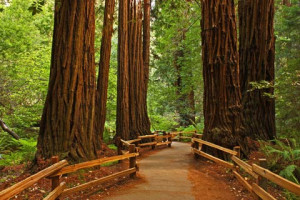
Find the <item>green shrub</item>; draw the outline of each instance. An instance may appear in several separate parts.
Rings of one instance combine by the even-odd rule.
[[[176,120],[174,116],[166,116],[156,115],[152,115],[151,117],[150,115],[151,125],[153,130],[174,130],[177,124]]]
[[[298,179],[296,174],[300,172],[300,166],[299,168],[300,158],[300,147],[298,142],[294,139],[286,139],[282,140],[276,139],[277,140],[272,140],[273,144],[272,144],[265,142],[261,142],[261,149],[265,154],[267,158],[269,168],[273,171],[280,174],[280,175],[289,180],[299,184],[299,176]]]
[[[277,139],[272,141],[272,143],[266,142],[261,142],[261,149],[266,156],[268,164],[268,168],[272,171],[289,180],[298,184],[300,183],[300,146],[296,139],[292,138],[293,139]],[[286,199],[294,200],[298,199],[295,194],[285,190]]]

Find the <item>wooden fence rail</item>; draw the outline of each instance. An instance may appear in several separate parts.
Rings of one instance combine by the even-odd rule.
[[[179,140],[177,141],[181,142],[185,139],[188,139],[193,140],[191,139],[195,137],[198,138],[202,138],[202,134],[200,134],[196,131],[182,132],[184,131],[179,131],[177,132],[171,132],[171,133],[173,140]]]
[[[130,148],[130,153],[125,155],[121,155],[94,160],[72,165],[68,165],[68,162],[65,160],[58,162],[58,157],[53,157],[52,161],[57,162],[45,169],[6,189],[0,192],[0,199],[3,200],[9,199],[13,197],[31,186],[36,183],[43,178],[50,178],[52,186],[52,190],[44,200],[52,200],[80,191],[113,179],[127,175],[130,175],[130,177],[134,177],[138,168],[136,161],[136,157],[137,155],[135,145],[131,143]],[[84,169],[102,165],[103,164],[116,161],[124,160],[129,158],[129,169],[98,179],[77,186],[72,188],[66,188],[66,184],[64,182],[60,183],[61,175],[75,172],[81,169]]]
[[[299,196],[300,196],[300,185],[292,182],[268,170],[261,166],[254,164],[250,165],[239,158],[240,154],[239,152],[240,148],[236,147],[232,150],[220,146],[197,138],[192,138],[192,151],[196,157],[201,156],[211,160],[221,165],[233,170],[233,173],[239,182],[253,195],[255,199],[272,200],[277,200],[273,196],[266,191],[266,180],[270,181],[278,185]],[[202,145],[206,145],[232,155],[231,158],[233,164],[227,161],[222,160],[211,155],[201,151]],[[242,169],[247,173],[253,177],[254,181],[251,183],[244,179],[242,175],[238,172]],[[261,159],[261,165],[265,164],[265,159]]]
[[[137,150],[135,151],[139,152],[139,149],[143,147],[151,146],[153,150],[157,146],[168,145],[166,146],[171,147],[172,141],[172,135],[169,133],[163,132],[163,135],[159,135],[156,133],[152,135],[148,135],[140,136],[136,139],[130,140],[125,141],[125,140],[118,138],[117,137],[117,141],[118,153],[124,155],[129,153],[130,144],[131,145],[135,144]],[[143,142],[143,140],[148,140],[147,142]]]

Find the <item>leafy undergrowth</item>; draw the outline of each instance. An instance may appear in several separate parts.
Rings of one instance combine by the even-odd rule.
[[[0,138],[0,169],[5,167],[6,166],[17,165],[24,164],[26,165],[29,161],[33,160],[36,150],[36,139],[34,138],[16,140],[11,138],[12,137],[5,136]]]
[[[271,171],[289,180],[298,184],[300,183],[300,147],[299,142],[295,139],[292,138],[288,139],[278,139],[267,142],[265,141],[260,141],[260,152],[252,152],[250,158],[250,162],[257,162],[259,158],[266,158],[267,162],[267,168]],[[297,196],[292,193],[287,191],[283,189],[286,199],[294,200],[298,199]],[[269,185],[279,190],[282,190],[281,188],[273,183],[269,182]]]

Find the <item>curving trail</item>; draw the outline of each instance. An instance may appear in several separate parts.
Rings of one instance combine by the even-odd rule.
[[[107,200],[195,200],[199,199],[208,200],[221,199],[225,200],[230,199],[237,199],[234,194],[231,193],[224,182],[218,183],[214,178],[200,172],[200,176],[196,174],[196,182],[194,177],[193,179],[193,174],[196,170],[195,162],[191,153],[189,144],[174,142],[171,148],[163,149],[145,158],[140,161],[140,170],[139,174],[146,182],[136,184],[134,187],[122,190],[110,196],[106,197]]]

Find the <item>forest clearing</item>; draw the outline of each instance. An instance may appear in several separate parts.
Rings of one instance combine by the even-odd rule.
[[[209,199],[256,199],[285,199],[298,200],[300,196],[300,0],[83,0],[0,0],[0,199],[117,199]]]

